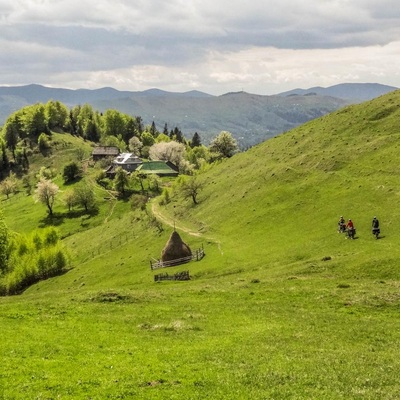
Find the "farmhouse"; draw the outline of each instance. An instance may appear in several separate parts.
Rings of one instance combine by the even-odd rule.
[[[142,163],[142,161],[139,157],[132,153],[122,153],[118,155],[118,157],[114,159],[113,163],[116,167],[120,167],[129,172],[135,171]]]
[[[116,168],[120,167],[129,173],[134,171],[142,164],[142,160],[133,153],[121,153],[113,160],[111,165],[105,171],[106,175],[110,178],[114,178],[116,173]]]
[[[111,146],[97,146],[93,149],[92,153],[92,157],[94,161],[96,161],[107,158],[113,158],[119,155],[119,150],[117,147]]]

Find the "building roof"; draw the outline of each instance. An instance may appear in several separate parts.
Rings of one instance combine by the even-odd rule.
[[[147,174],[168,175],[178,175],[178,172],[172,168],[168,165],[169,163],[165,161],[147,161],[142,163],[137,169],[137,170]]]
[[[92,155],[100,155],[111,156],[115,156],[119,154],[119,150],[117,147],[111,146],[97,146],[93,148]]]
[[[126,165],[127,164],[141,164],[142,162],[142,160],[134,154],[132,153],[122,153],[118,155],[118,157],[114,160],[114,164],[120,165],[122,164]]]

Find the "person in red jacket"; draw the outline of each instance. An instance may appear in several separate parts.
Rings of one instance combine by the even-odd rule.
[[[348,237],[354,239],[355,234],[355,230],[354,225],[351,219],[349,219],[347,225],[347,227]]]

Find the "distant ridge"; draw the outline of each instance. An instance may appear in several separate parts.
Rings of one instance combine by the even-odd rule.
[[[345,83],[323,88],[325,87],[314,87],[307,89],[296,89],[278,94],[282,96],[301,95],[319,95],[336,97],[354,102],[360,102],[370,100],[398,89],[397,87],[383,85],[376,83]]]

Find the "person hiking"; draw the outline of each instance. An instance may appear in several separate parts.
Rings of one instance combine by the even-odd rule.
[[[346,231],[346,225],[345,220],[343,216],[341,216],[338,222],[338,232],[341,233],[342,233]]]
[[[380,228],[379,221],[376,216],[374,216],[372,222],[372,233],[378,240],[378,237],[380,233]]]
[[[355,230],[354,225],[351,219],[349,219],[346,228],[347,228],[348,236],[349,238],[354,239],[355,234]]]

